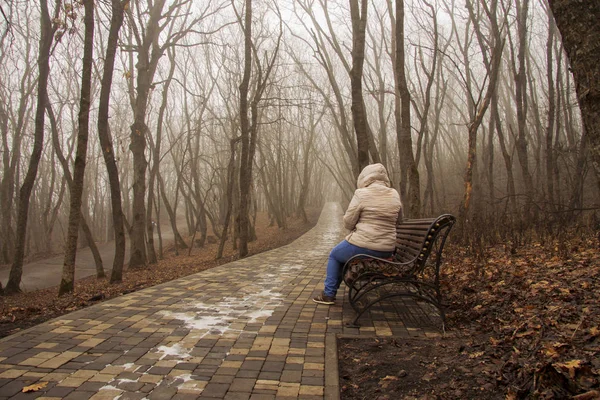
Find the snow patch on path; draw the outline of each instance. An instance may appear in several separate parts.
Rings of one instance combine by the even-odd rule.
[[[161,360],[168,356],[172,356],[177,357],[183,359],[187,359],[193,357],[188,353],[188,349],[185,348],[178,343],[176,343],[171,346],[158,346],[157,351],[164,354],[160,357],[160,361]]]
[[[243,332],[230,326],[235,323],[253,323],[261,321],[271,316],[276,308],[283,303],[284,298],[282,294],[269,289],[264,289],[264,285],[258,284],[242,288],[240,297],[225,297],[220,301],[208,304],[203,302],[198,302],[190,305],[187,312],[179,313],[165,311],[161,312],[163,318],[177,319],[184,322],[186,328],[201,333],[200,337],[210,334],[223,334],[227,332]],[[271,279],[270,285],[274,284]]]

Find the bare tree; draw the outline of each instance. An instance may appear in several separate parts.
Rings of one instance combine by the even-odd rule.
[[[84,21],[85,31],[82,70],[82,78],[77,144],[72,184],[70,188],[70,206],[67,239],[62,277],[59,287],[59,296],[73,292],[75,276],[75,265],[79,228],[81,220],[81,206],[86,162],[89,131],[89,120],[91,97],[92,65],[93,55],[94,27],[94,5],[93,0],[84,0]]]
[[[496,36],[489,55],[482,53],[488,59],[489,67],[487,82],[487,87],[485,95],[479,102],[477,110],[468,126],[468,149],[467,162],[464,181],[464,194],[462,202],[459,209],[459,226],[464,233],[465,225],[467,218],[473,193],[473,175],[477,159],[477,133],[493,96],[500,73],[501,59],[504,46],[504,41]],[[493,0],[487,13],[489,19],[492,25],[497,23],[491,10],[496,10],[497,4],[497,0]],[[471,8],[470,15],[472,20],[476,21]],[[495,32],[500,32],[496,29]]]
[[[555,126],[556,112],[556,108],[555,89],[553,71],[553,50],[556,27],[552,14],[548,8],[547,12],[548,18],[548,35],[546,49],[547,64],[546,65],[547,70],[548,98],[548,113],[546,129],[546,139],[545,143],[546,161],[545,165],[546,171],[546,184],[547,194],[550,205],[554,208],[554,186],[553,182],[554,172],[554,158],[553,139]]]
[[[170,66],[167,78],[164,83],[161,102],[158,115],[156,134],[156,144],[151,147],[152,153],[152,166],[150,172],[148,187],[148,205],[146,218],[147,240],[147,244],[149,260],[150,264],[158,262],[154,247],[153,220],[152,204],[154,201],[154,189],[156,181],[156,177],[159,171],[162,136],[165,112],[167,105],[170,84],[173,80],[176,65],[175,58],[175,50],[171,48],[167,50]]]
[[[148,19],[143,30],[139,30],[135,24],[132,9],[128,13],[135,39],[135,45],[132,50],[136,51],[138,57],[136,67],[137,73],[135,91],[131,88],[131,92],[134,120],[131,126],[131,140],[130,149],[133,155],[133,216],[131,234],[131,250],[129,268],[137,268],[145,266],[147,262],[146,239],[146,206],[145,202],[146,188],[146,172],[148,163],[145,157],[146,141],[148,130],[146,119],[151,91],[154,87],[153,79],[160,60],[168,48],[177,46],[183,37],[193,32],[198,33],[195,27],[204,19],[223,8],[223,3],[208,4],[198,17],[191,18],[194,2],[190,0],[184,0],[169,4],[165,11],[166,0],[159,0],[150,4],[148,12]],[[175,27],[175,21],[181,20],[181,26]],[[160,44],[161,34],[166,38]]]
[[[66,184],[71,188],[73,185],[73,178],[69,168],[69,163],[62,152],[58,130],[58,123],[53,109],[49,100],[46,103],[47,112],[52,134],[52,141],[55,153],[62,167]],[[81,223],[81,227],[85,235],[86,240],[92,253],[96,266],[96,278],[103,278],[105,275],[103,264],[100,253],[94,239],[93,233],[87,221],[90,220],[88,213],[82,209]],[[59,212],[57,208],[54,213],[56,219],[56,214]],[[51,232],[47,232],[47,236],[51,236]]]
[[[400,193],[405,206],[406,216],[411,217],[418,217],[420,213],[420,193],[419,174],[413,151],[411,128],[411,114],[410,110],[411,104],[406,75],[405,40],[404,23],[405,9],[404,0],[395,0],[395,20],[392,11],[391,0],[388,0],[388,8],[393,28],[393,63],[396,92],[395,111],[397,142],[400,160]]]
[[[112,14],[101,85],[98,115],[98,135],[101,148],[108,174],[112,211],[112,219],[115,238],[115,254],[111,274],[111,283],[121,282],[125,255],[125,232],[124,227],[119,174],[115,158],[115,151],[109,128],[109,111],[110,97],[119,32],[124,20],[124,7],[130,0],[112,0],[111,4]]]
[[[131,127],[131,142],[130,149],[133,155],[133,212],[132,227],[130,235],[131,245],[129,267],[134,268],[144,267],[147,262],[147,254],[145,244],[145,237],[146,205],[145,207],[147,161],[145,155],[147,130],[146,116],[152,81],[159,61],[164,51],[157,43],[159,35],[165,26],[160,24],[162,17],[162,11],[166,1],[158,0],[152,4],[148,11],[149,19],[143,32],[145,36],[141,36],[135,31],[138,54],[136,92],[134,102],[134,121]]]
[[[16,184],[18,184],[18,172],[21,153],[21,144],[24,137],[24,133],[27,128],[31,110],[30,105],[37,82],[34,72],[32,41],[28,40],[30,26],[26,25],[23,33],[18,29],[13,29],[14,34],[26,43],[20,56],[23,62],[23,69],[15,91],[20,96],[14,101],[0,102],[0,132],[2,140],[2,177],[0,184],[0,263],[7,264],[13,260],[15,248],[15,231],[13,223],[13,215]],[[0,42],[2,50],[0,57],[0,65],[7,65],[6,59],[8,55],[5,49],[7,39],[7,35],[2,35]],[[3,88],[1,96],[4,99],[10,99],[10,87]],[[8,68],[1,71],[6,74],[10,74]],[[16,106],[16,110],[11,109]]]
[[[53,39],[57,26],[52,23],[48,7],[47,0],[40,0],[41,12],[41,34],[39,48],[38,64],[39,74],[38,79],[37,102],[35,120],[34,143],[27,173],[20,190],[18,208],[15,254],[8,281],[5,290],[7,294],[20,292],[20,287],[25,248],[25,244],[30,197],[36,178],[43,145],[44,136],[45,104],[47,97],[47,86],[50,67],[49,63],[50,51]],[[57,19],[60,8],[60,1],[56,0],[54,18]]]
[[[250,230],[249,212],[251,191],[252,170],[257,141],[259,113],[258,107],[269,80],[270,75],[276,60],[283,32],[280,19],[279,33],[275,48],[270,58],[265,59],[266,65],[262,65],[261,59],[258,58],[257,51],[253,43],[252,34],[252,0],[246,0],[243,28],[244,34],[244,74],[239,88],[240,98],[240,128],[241,132],[240,175],[239,179],[240,195],[239,222],[239,244],[238,253],[240,257],[245,257],[248,253],[248,246]],[[257,71],[256,75],[254,93],[249,103],[249,85],[252,72],[253,52]]]
[[[361,0],[360,7],[357,0],[349,0],[350,6],[352,25],[352,68],[350,72],[352,100],[352,112],[357,144],[359,170],[361,170],[369,164],[369,144],[367,128],[367,118],[362,90],[363,70],[365,52],[365,38],[366,34],[368,2],[367,0]]]
[[[513,73],[515,81],[517,120],[517,127],[518,131],[517,135],[516,148],[526,191],[525,218],[525,224],[530,223],[531,219],[531,210],[533,199],[533,182],[529,167],[529,158],[526,125],[527,112],[528,108],[527,99],[527,73],[525,64],[527,49],[527,20],[529,5],[529,0],[517,0],[516,5],[517,10],[518,52],[516,64],[519,66],[513,64]]]

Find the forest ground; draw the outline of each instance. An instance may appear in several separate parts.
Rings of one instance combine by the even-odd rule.
[[[84,278],[76,281],[74,293],[58,298],[58,287],[39,290],[8,296],[0,296],[0,338],[13,334],[19,331],[67,313],[128,293],[202,271],[237,259],[237,251],[232,250],[232,245],[229,240],[225,245],[223,257],[219,260],[215,260],[218,244],[206,244],[201,248],[194,247],[189,257],[187,249],[180,249],[177,256],[172,245],[166,249],[164,259],[144,269],[138,269],[131,271],[126,268],[123,275],[123,282],[119,284],[109,284],[108,278],[100,279],[93,277]],[[256,232],[257,240],[249,243],[249,255],[255,254],[288,244],[308,231],[317,223],[321,209],[307,209],[309,223],[305,224],[299,219],[288,219],[288,229],[280,230],[276,225],[270,226],[267,214],[259,213],[256,220]],[[185,241],[190,242],[189,238]]]
[[[533,241],[514,250],[501,245],[487,248],[484,260],[473,259],[464,249],[450,245],[445,252],[443,288],[448,305],[448,335],[438,340],[368,339],[339,339],[339,347],[341,400],[370,399],[568,399],[586,400],[600,399],[600,246],[597,231],[590,239],[573,237],[560,245],[555,241]]]

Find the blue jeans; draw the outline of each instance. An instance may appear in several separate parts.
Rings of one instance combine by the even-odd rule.
[[[342,270],[345,263],[352,257],[358,254],[365,254],[381,258],[387,258],[391,256],[393,252],[377,251],[356,246],[345,240],[334,247],[330,253],[327,264],[326,277],[324,285],[324,295],[335,298],[337,291],[341,284],[342,280]]]

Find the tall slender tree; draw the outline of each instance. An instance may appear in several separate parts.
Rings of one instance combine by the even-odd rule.
[[[359,171],[369,164],[369,145],[367,117],[362,90],[363,70],[365,54],[365,40],[366,36],[368,0],[361,0],[360,7],[357,0],[350,0],[350,8],[352,24],[352,68],[350,72],[351,84],[352,103],[351,107],[357,143]]]
[[[101,85],[98,115],[98,136],[108,174],[112,212],[112,219],[115,238],[115,252],[111,274],[111,283],[121,282],[125,255],[125,233],[120,184],[120,180],[115,157],[115,153],[109,128],[109,112],[110,98],[119,33],[124,19],[124,8],[129,4],[129,0],[112,0],[112,13]]]
[[[395,0],[396,14],[394,22],[389,1],[388,6],[392,20],[395,44],[393,60],[394,74],[396,90],[395,111],[397,142],[400,160],[400,192],[402,199],[405,204],[406,216],[413,217],[418,217],[420,213],[420,188],[418,167],[414,158],[411,130],[411,114],[410,110],[411,104],[405,69],[406,69],[404,19],[405,19],[404,0]]]
[[[34,185],[43,148],[45,117],[45,103],[47,99],[47,91],[50,68],[49,61],[52,42],[58,25],[53,25],[50,15],[47,0],[40,0],[40,8],[41,32],[39,44],[38,67],[39,73],[38,80],[37,101],[35,119],[34,142],[27,172],[19,193],[18,213],[16,223],[17,227],[16,238],[15,254],[5,292],[8,294],[20,292],[20,287],[26,241],[26,233],[31,193]],[[57,19],[60,11],[60,0],[56,0],[54,19]]]
[[[476,171],[477,159],[477,149],[478,131],[494,94],[500,73],[502,54],[504,47],[504,41],[498,36],[499,32],[494,18],[497,5],[497,0],[493,0],[490,9],[492,10],[487,13],[495,34],[493,47],[489,50],[490,54],[483,52],[484,42],[479,42],[482,47],[482,56],[487,67],[488,79],[488,86],[482,99],[479,99],[476,110],[468,124],[468,142],[467,161],[464,179],[464,190],[463,199],[459,208],[459,216],[458,220],[461,233],[466,233],[465,225],[470,208],[474,190],[473,191],[474,172]],[[472,20],[476,19],[472,10],[473,9],[469,9]]]
[[[146,189],[146,172],[148,163],[145,155],[147,130],[146,117],[152,82],[159,60],[165,51],[157,44],[159,35],[165,25],[160,23],[165,0],[158,0],[152,4],[148,11],[149,19],[144,30],[144,36],[136,35],[138,56],[137,64],[136,93],[133,109],[134,113],[134,121],[131,127],[130,142],[130,149],[133,155],[133,215],[130,234],[131,244],[129,267],[134,268],[144,267],[147,262],[147,256],[145,235],[146,207],[145,201]]]
[[[527,38],[527,24],[529,5],[529,0],[516,0],[517,21],[518,43],[518,52],[513,70],[515,85],[515,97],[517,116],[517,130],[516,151],[521,167],[521,171],[524,181],[525,190],[526,194],[524,220],[526,224],[531,221],[531,209],[533,202],[533,189],[534,187],[529,165],[528,139],[526,119],[527,119],[528,104],[527,71],[525,63],[528,49]]]
[[[244,72],[239,89],[240,99],[240,118],[241,142],[239,186],[240,190],[239,223],[239,242],[238,253],[240,257],[245,257],[248,253],[248,243],[250,239],[250,220],[249,216],[251,195],[252,172],[257,143],[259,116],[259,106],[277,57],[283,32],[279,9],[277,9],[279,20],[279,34],[271,58],[266,60],[266,65],[262,65],[261,61],[257,56],[257,52],[252,39],[252,0],[246,0],[243,28],[244,32]],[[249,86],[252,73],[253,53],[256,70],[255,86],[251,100],[249,102]]]
[[[244,33],[244,70],[242,80],[239,87],[240,103],[241,156],[240,180],[239,184],[240,188],[240,201],[239,214],[240,244],[238,249],[240,257],[244,257],[248,254],[249,204],[251,173],[246,167],[253,162],[249,155],[250,151],[250,122],[248,116],[249,105],[248,104],[249,88],[252,66],[252,0],[245,0],[245,14],[243,27]]]
[[[52,134],[52,142],[56,156],[62,167],[66,183],[70,189],[73,185],[73,177],[69,169],[69,164],[62,151],[60,143],[58,121],[49,100],[48,99],[46,106],[47,112]],[[89,213],[82,208],[81,225],[85,238],[92,253],[96,266],[96,277],[101,278],[105,277],[105,273],[101,256],[95,241],[93,233],[87,221],[91,220],[89,217]]]
[[[84,0],[84,23],[85,29],[82,68],[82,79],[79,116],[78,123],[77,144],[72,183],[70,189],[70,206],[66,247],[61,281],[59,287],[59,296],[73,292],[75,277],[75,265],[79,230],[81,219],[81,208],[87,153],[89,130],[89,120],[91,97],[91,89],[93,54],[94,26],[94,0]]]

